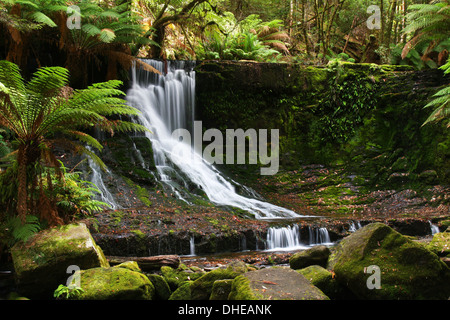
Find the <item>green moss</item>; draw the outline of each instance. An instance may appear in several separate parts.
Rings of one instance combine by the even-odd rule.
[[[155,292],[154,287],[148,278],[143,273],[132,271],[126,268],[120,268],[114,267],[112,268],[94,268],[86,270],[82,270],[80,274],[81,287],[83,291],[80,296],[75,297],[81,300],[149,300],[153,299]]]
[[[242,270],[235,271],[233,268],[228,268],[226,269],[216,269],[209,272],[205,274],[193,282],[190,287],[191,293],[191,298],[194,300],[208,300],[210,297],[214,283],[218,280],[233,279],[239,275],[242,274]]]
[[[234,279],[226,279],[224,280],[216,280],[213,284],[212,291],[209,300],[227,300],[230,293],[233,280]]]
[[[434,299],[450,295],[450,271],[438,257],[420,244],[416,243],[385,225],[378,223],[374,223],[363,228],[341,241],[338,247],[330,260],[338,281],[346,282],[351,290],[361,298],[370,299]],[[381,290],[368,290],[366,281],[370,275],[364,273],[365,268],[374,264],[380,268],[381,276]]]
[[[178,268],[175,269],[169,266],[165,266],[161,267],[161,272],[163,277],[164,277],[172,291],[174,291],[179,287],[186,281],[193,281],[199,278],[205,274],[203,271],[199,272],[198,270],[189,268],[185,264],[180,264]]]
[[[164,277],[160,275],[154,274],[148,274],[147,276],[152,283],[155,288],[155,300],[168,300],[172,293],[168,284]]]
[[[171,294],[168,300],[192,300],[191,293],[191,285],[193,281],[186,281]]]
[[[263,295],[260,294],[255,292],[251,289],[250,284],[250,280],[246,277],[242,275],[240,275],[235,278],[232,283],[231,290],[228,299],[231,300],[263,300]]]
[[[441,232],[433,235],[433,239],[432,240],[427,246],[428,249],[436,254],[440,256],[445,256],[450,255],[450,232]]]

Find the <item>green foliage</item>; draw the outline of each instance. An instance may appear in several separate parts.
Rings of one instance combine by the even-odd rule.
[[[41,230],[41,225],[38,217],[31,215],[28,215],[24,224],[19,217],[15,216],[6,217],[4,221],[0,223],[0,236],[1,242],[9,247],[13,246],[17,242],[22,241],[26,241],[32,236]]]
[[[447,128],[450,128],[450,85],[448,85],[436,93],[433,97],[434,99],[425,106],[425,108],[434,107],[435,109],[430,115],[426,121],[425,121],[424,125],[428,123],[441,121],[442,120],[448,120],[447,124]],[[450,74],[450,57],[446,63],[440,69],[444,70],[444,74]]]
[[[62,284],[58,286],[58,287],[54,292],[54,298],[59,299],[63,299],[67,300],[72,298],[76,298],[81,295],[84,291],[83,289],[79,287],[73,286],[72,285],[68,287]]]
[[[315,114],[320,118],[313,129],[312,139],[317,141],[319,145],[326,143],[344,143],[354,136],[355,132],[359,126],[363,124],[364,117],[368,111],[375,107],[375,102],[373,98],[375,92],[374,88],[375,84],[368,78],[357,76],[352,76],[350,70],[344,70],[338,59],[329,63],[329,71],[333,74],[328,81],[328,90],[323,98],[319,103],[319,107],[315,110]]]
[[[81,178],[81,173],[77,172],[67,172],[63,164],[61,162],[61,168],[63,175],[63,180],[55,173],[52,174],[52,185],[51,190],[47,183],[43,184],[45,191],[50,198],[55,200],[59,214],[64,217],[73,218],[81,218],[92,215],[94,213],[104,210],[108,205],[101,201],[95,200],[96,195],[100,193],[97,187],[89,181],[86,181]]]
[[[228,12],[222,20],[216,19],[214,25],[205,31],[205,38],[197,54],[201,59],[245,60],[254,60],[262,62],[273,61],[277,61],[281,56],[281,51],[289,52],[282,40],[286,40],[287,36],[284,32],[278,31],[282,26],[280,19],[263,23],[257,15],[251,15],[238,23],[233,15]],[[224,25],[219,25],[220,21]]]
[[[136,115],[138,111],[127,105],[125,101],[118,97],[125,94],[117,88],[123,83],[117,80],[94,84],[85,89],[76,90],[67,92],[69,73],[67,69],[59,67],[48,67],[42,68],[35,72],[30,81],[24,81],[17,65],[7,61],[0,61],[0,124],[14,134],[14,142],[17,146],[17,212],[23,219],[28,212],[28,201],[33,193],[31,189],[35,188],[43,183],[42,175],[47,167],[61,167],[52,151],[58,146],[76,153],[89,155],[93,160],[103,166],[103,162],[87,146],[101,150],[102,146],[96,139],[82,130],[99,129],[110,133],[128,131],[147,131],[145,127],[130,122],[112,119],[112,117]],[[46,194],[40,194],[41,200],[40,205],[45,205],[49,210],[49,202],[42,198]],[[39,212],[42,208],[34,205],[33,210]]]

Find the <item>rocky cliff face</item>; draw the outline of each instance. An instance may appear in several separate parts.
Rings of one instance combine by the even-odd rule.
[[[369,64],[336,63],[323,67],[317,67],[287,64],[268,64],[236,62],[203,62],[196,68],[197,88],[197,113],[205,128],[217,128],[223,130],[227,128],[280,129],[281,164],[286,168],[294,168],[301,164],[319,163],[324,164],[346,164],[352,166],[352,170],[365,173],[372,182],[379,184],[417,181],[426,170],[433,170],[439,181],[448,183],[450,176],[450,135],[443,125],[422,125],[431,111],[423,108],[432,95],[442,86],[450,82],[439,70],[413,71],[407,67]]]

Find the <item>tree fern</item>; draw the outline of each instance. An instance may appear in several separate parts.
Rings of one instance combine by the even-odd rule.
[[[34,176],[34,179],[40,179],[40,175],[36,172],[29,175],[28,170],[39,165],[44,166],[60,167],[52,151],[57,144],[79,153],[86,153],[92,156],[94,160],[102,164],[101,160],[86,148],[85,144],[101,150],[101,144],[93,137],[88,134],[83,130],[97,128],[112,133],[116,131],[147,131],[145,127],[125,121],[109,119],[109,115],[118,115],[125,116],[136,115],[138,111],[125,103],[120,97],[125,94],[117,88],[121,85],[121,81],[112,81],[96,84],[81,90],[76,90],[69,96],[62,96],[61,92],[68,82],[69,73],[66,69],[59,67],[50,67],[42,68],[35,72],[30,81],[25,82],[21,75],[17,66],[7,61],[0,61],[0,125],[5,127],[14,133],[17,146],[18,180],[17,210],[23,222],[28,212],[29,196],[28,192],[29,186],[38,186],[38,182],[29,181],[28,176]]]
[[[41,230],[39,218],[33,215],[28,215],[24,224],[21,219],[16,216],[8,217],[4,223],[3,227],[6,232],[5,238],[7,246],[11,246],[20,241],[27,241],[31,237]]]
[[[449,85],[439,91],[434,95],[434,99],[425,106],[425,108],[431,107],[435,108],[423,125],[440,121],[448,121],[446,125],[450,129],[450,85]],[[444,70],[444,74],[450,74],[450,58],[446,61],[448,62],[439,68]]]

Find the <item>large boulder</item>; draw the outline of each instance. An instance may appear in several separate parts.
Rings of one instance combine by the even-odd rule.
[[[424,245],[414,242],[383,223],[374,223],[363,227],[341,241],[338,245],[330,258],[329,268],[333,269],[337,280],[348,287],[359,299],[448,299],[450,295],[450,269],[440,260],[438,256],[427,249]]]
[[[84,223],[78,223],[52,228],[42,231],[35,235],[26,242],[22,242],[18,243],[11,248],[11,253],[14,265],[17,285],[21,294],[30,298],[43,298],[52,297],[55,289],[61,284],[66,284],[74,269],[86,269],[98,267],[110,267],[100,247],[97,246],[88,229]],[[72,269],[67,269],[71,266],[76,266]]]
[[[79,275],[80,283],[80,288],[83,290],[81,294],[74,297],[74,299],[81,300],[152,300],[155,296],[155,289],[151,281],[141,272],[132,270],[129,268],[116,266],[108,268],[93,268],[79,271],[75,276]]]
[[[248,272],[237,277],[233,280],[231,291],[228,297],[229,300],[330,300],[321,290],[314,286],[302,275],[290,268],[282,267],[276,268],[267,268]]]
[[[292,255],[289,260],[290,267],[293,269],[300,269],[305,268],[312,265],[317,265],[321,266],[326,267],[328,259],[330,252],[329,248],[323,245],[319,245],[303,251],[298,252]]]

